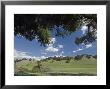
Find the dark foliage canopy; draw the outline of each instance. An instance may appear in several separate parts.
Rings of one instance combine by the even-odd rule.
[[[76,38],[75,43],[79,45],[79,44],[83,43],[88,44],[86,43],[90,43],[96,40],[97,21],[97,15],[95,14],[15,14],[14,17],[14,32],[15,36],[17,35],[22,36],[27,39],[31,41],[34,39],[37,39],[41,44],[45,46],[45,45],[50,43],[51,34],[50,32],[54,30],[56,31],[56,34],[54,35],[61,37],[67,36],[68,34],[71,35],[71,33],[75,32],[77,30],[82,26],[84,26],[84,25],[88,27],[88,29],[87,31],[83,36],[79,37]],[[64,29],[59,29],[59,27],[61,27]]]

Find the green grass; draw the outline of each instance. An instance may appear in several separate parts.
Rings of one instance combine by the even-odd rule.
[[[60,61],[56,61],[52,62],[52,60],[44,61],[40,63],[42,64],[41,71],[39,71],[36,69],[38,71],[33,72],[32,70],[34,66],[37,66],[37,61],[32,61],[24,60],[16,63],[15,66],[15,75],[19,76],[19,75],[23,76],[21,75],[27,76],[25,75],[29,76],[33,75],[33,76],[37,75],[35,76],[51,75],[57,75],[55,76],[62,75],[71,75],[75,76],[79,75],[77,76],[84,75],[89,75],[87,76],[92,75],[97,75],[97,60],[93,59],[84,59],[82,60],[77,61],[73,60],[72,60],[68,63],[67,64],[65,60]],[[21,67],[21,71],[20,69]],[[20,74],[19,72],[20,70]]]

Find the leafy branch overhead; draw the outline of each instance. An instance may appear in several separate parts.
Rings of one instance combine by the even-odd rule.
[[[50,43],[51,34],[51,30],[52,32],[53,30],[57,33],[54,35],[61,37],[67,36],[67,35],[72,33],[76,31],[78,29],[83,26],[87,26],[88,28],[88,29],[84,35],[80,37],[77,37],[75,41],[75,43],[79,45],[79,44],[83,43],[87,44],[88,43],[94,42],[97,38],[96,36],[97,24],[97,15],[95,14],[15,14],[14,17],[14,32],[15,36],[17,35],[22,36],[27,39],[31,41],[34,39],[37,39],[41,44],[45,46],[45,45]]]

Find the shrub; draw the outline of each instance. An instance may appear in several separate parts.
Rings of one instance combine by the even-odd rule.
[[[77,61],[82,59],[82,56],[78,55],[77,56],[76,55],[74,59],[77,60]]]
[[[33,73],[37,72],[41,72],[39,67],[38,66],[34,66],[32,69],[32,72],[35,72]]]
[[[69,63],[70,61],[71,60],[66,60],[65,64],[66,63]]]
[[[16,68],[15,75],[24,75],[30,71],[26,68],[20,67],[18,68]]]
[[[35,72],[40,72],[41,73],[50,71],[50,69],[48,67],[44,66],[40,66],[40,69],[38,66],[34,66],[32,69],[32,72],[37,73]]]

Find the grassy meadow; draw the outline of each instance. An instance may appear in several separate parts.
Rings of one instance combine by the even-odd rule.
[[[86,59],[88,58],[84,58],[80,60],[76,60],[72,59],[68,61],[66,60],[62,60],[58,61],[57,59],[57,61],[52,59],[50,60],[39,60],[41,61],[33,60],[22,60],[14,63],[14,73],[15,71],[14,75],[17,76],[61,76],[59,75],[63,76],[61,75],[68,76],[96,76],[97,74],[97,60],[94,58]]]

